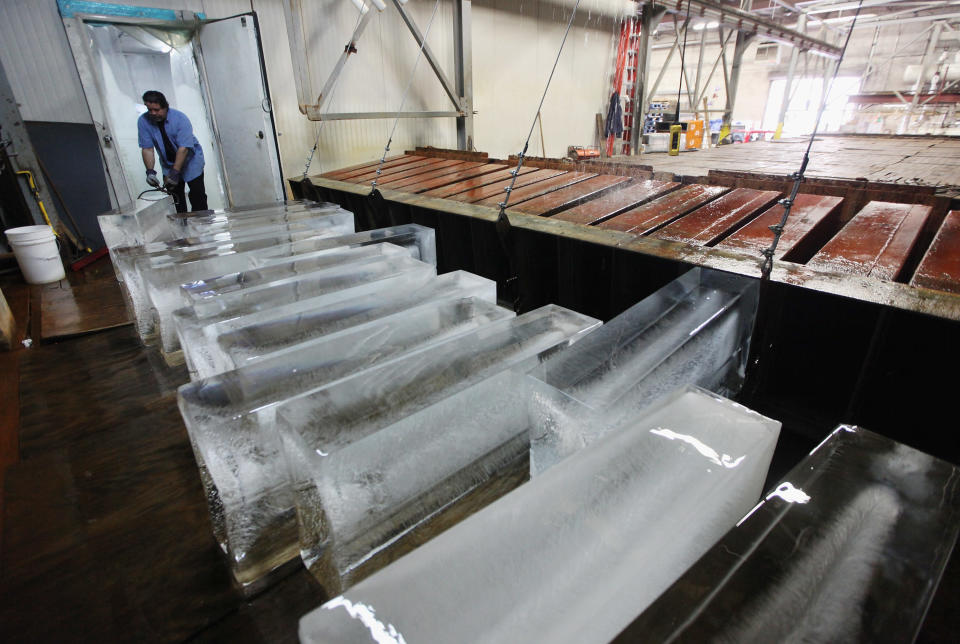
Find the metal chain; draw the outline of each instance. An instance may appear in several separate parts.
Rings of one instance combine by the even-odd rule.
[[[406,87],[399,106],[397,110],[397,114],[387,142],[377,168],[376,173],[371,185],[371,195],[376,191],[377,181],[382,172],[382,167],[384,163],[403,110],[407,98],[412,85],[417,67],[422,57],[423,52],[438,9],[440,0],[436,0],[429,22],[423,36],[420,48],[415,61]]]
[[[316,132],[315,142],[307,158],[302,178],[304,181],[307,177],[307,174],[312,163],[315,154],[318,148],[321,132],[326,121],[321,120]],[[328,94],[328,98],[332,96],[339,82],[342,73],[336,76]],[[354,27],[353,33],[355,33],[358,25],[363,18],[364,12],[360,11],[357,20],[357,22]],[[353,44],[352,40],[347,46],[351,46]]]
[[[835,81],[862,7],[863,0],[860,0],[854,17],[846,36],[845,42],[838,59],[829,85],[825,88],[824,93],[810,138],[799,169],[796,173],[789,175],[794,181],[790,196],[778,202],[784,209],[780,222],[767,228],[775,234],[770,246],[761,252],[764,259],[761,265],[761,280],[768,280],[772,270],[774,254],[787,222],[804,176],[809,160],[811,149],[831,91]]]

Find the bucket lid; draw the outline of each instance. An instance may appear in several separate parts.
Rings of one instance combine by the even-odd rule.
[[[54,236],[54,230],[48,225],[33,225],[27,226],[12,228],[5,231],[6,236],[11,242],[15,240],[21,241],[25,241],[43,239]]]

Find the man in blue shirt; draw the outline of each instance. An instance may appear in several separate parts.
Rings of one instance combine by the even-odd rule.
[[[156,177],[154,148],[158,152],[164,177],[164,186],[175,198],[177,212],[186,212],[185,183],[190,187],[189,197],[192,211],[207,210],[207,200],[204,184],[204,160],[202,148],[194,134],[191,122],[185,114],[170,107],[164,95],[158,91],[153,90],[143,93],[142,100],[148,111],[138,118],[138,139],[149,185],[160,186]]]

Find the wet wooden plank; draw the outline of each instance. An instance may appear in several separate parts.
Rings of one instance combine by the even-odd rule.
[[[416,181],[422,176],[453,167],[454,168],[466,163],[460,160],[445,159],[433,164],[419,168],[393,174],[389,176],[382,176],[378,184],[385,187],[389,187],[388,183],[392,185],[404,181],[409,180]]]
[[[503,170],[497,170],[491,173],[463,180],[455,183],[426,190],[421,193],[425,196],[444,198],[457,194],[484,187],[510,178],[513,170],[509,166],[505,166]],[[540,169],[530,166],[525,166],[518,172],[518,182],[525,175],[538,171]]]
[[[595,225],[629,209],[637,207],[680,187],[681,183],[652,180],[643,180],[609,193],[575,207],[553,215],[554,219],[589,225]]]
[[[565,173],[536,183],[520,187],[515,186],[509,200],[511,208],[515,205],[555,190],[584,181],[597,175],[596,173],[580,172],[565,172]],[[495,207],[503,200],[503,195],[496,195],[476,203],[480,205]]]
[[[389,176],[391,179],[418,174],[432,170],[436,165],[445,161],[444,159],[436,158],[426,158],[412,163],[385,169],[381,169],[381,173],[379,176],[379,181],[386,181]],[[363,184],[372,182],[378,176],[376,170],[342,180],[349,182]]]
[[[550,216],[571,207],[575,207],[589,200],[611,191],[631,181],[630,177],[614,175],[599,175],[521,203],[516,206],[510,206],[510,210],[542,216]]]
[[[847,223],[841,231],[808,262],[808,266],[830,271],[872,277],[883,280],[894,281],[900,278],[911,253],[916,245],[930,211],[930,206],[873,201],[869,203]]]
[[[798,194],[774,255],[774,259],[802,263],[810,259],[839,229],[843,201],[842,197],[807,194]],[[777,204],[721,242],[715,247],[745,252],[757,256],[773,242],[774,233],[768,228],[779,223],[783,215],[784,207]]]
[[[725,195],[691,212],[653,234],[657,238],[706,246],[712,246],[769,207],[780,197],[781,193],[777,191],[762,191],[745,188],[738,188]]]
[[[132,323],[131,318],[124,303],[120,287],[115,279],[104,279],[72,285],[65,281],[56,284],[44,286],[41,292],[41,336],[44,340],[96,331]]]
[[[321,175],[333,179],[342,181],[354,176],[367,173],[376,169],[379,164],[378,160],[343,169],[334,171]],[[383,165],[384,168],[390,168],[408,164],[428,158],[415,155],[401,155],[388,158]]]
[[[598,228],[629,232],[639,235],[646,235],[653,232],[730,190],[726,187],[691,184],[669,193],[644,205],[616,216],[598,224]]]
[[[915,286],[960,294],[960,211],[955,210],[948,213],[910,283]]]
[[[483,165],[482,163],[461,161],[462,160],[447,160],[450,162],[440,167],[441,164],[437,164],[434,169],[422,174],[396,179],[392,179],[388,182],[385,182],[381,185],[393,189],[403,189],[410,192],[408,186],[415,185],[440,177],[464,171]]]
[[[504,189],[511,184],[509,178],[488,185],[449,196],[449,199],[471,203],[493,198],[500,200],[504,197]],[[514,185],[515,189],[565,174],[566,171],[559,170],[537,169],[532,172],[518,176]]]
[[[484,164],[478,163],[472,167],[445,174],[429,179],[425,179],[403,187],[404,192],[419,193],[449,186],[471,179],[479,178],[485,175],[489,175],[508,168],[505,164],[490,163]]]

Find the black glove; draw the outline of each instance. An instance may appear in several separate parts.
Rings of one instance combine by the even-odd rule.
[[[166,175],[164,179],[165,186],[169,188],[176,187],[180,183],[181,179],[181,173],[174,168],[170,168]]]
[[[146,181],[149,185],[154,187],[159,188],[161,184],[158,179],[156,171],[152,169],[148,169],[146,172]]]

